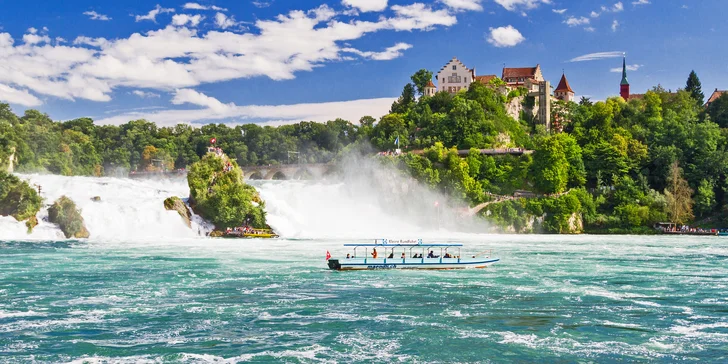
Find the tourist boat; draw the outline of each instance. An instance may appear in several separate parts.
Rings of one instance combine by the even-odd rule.
[[[452,269],[485,268],[501,259],[492,257],[492,250],[465,257],[461,255],[462,244],[440,243],[423,243],[421,239],[414,241],[389,241],[384,239],[373,243],[344,244],[344,247],[353,247],[353,254],[348,254],[346,258],[333,258],[327,253],[328,268],[332,270],[368,270],[391,269],[430,269],[435,270]],[[373,257],[373,251],[377,249],[377,258]]]
[[[265,239],[276,238],[280,237],[270,229],[252,229],[239,228],[225,231],[222,237],[227,238],[262,238]]]

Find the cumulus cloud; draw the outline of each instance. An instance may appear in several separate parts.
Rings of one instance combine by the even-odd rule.
[[[160,96],[159,94],[151,92],[147,92],[140,90],[135,90],[131,93],[141,98],[159,98]]]
[[[456,11],[482,11],[483,9],[481,4],[482,0],[439,0],[443,3],[448,7]]]
[[[176,11],[172,8],[164,8],[157,4],[155,8],[147,13],[146,15],[136,15],[135,17],[135,21],[138,22],[145,20],[149,20],[155,22],[156,22],[156,16],[160,14],[161,13],[170,13]]]
[[[627,64],[626,67],[628,71],[638,71],[644,65],[637,64],[633,64],[631,65]],[[622,72],[622,67],[617,67],[615,68],[611,68],[609,72],[620,73]]]
[[[346,61],[343,56],[348,43],[376,32],[426,31],[438,27],[447,27],[457,23],[457,18],[446,9],[435,9],[425,4],[414,4],[406,6],[392,6],[392,14],[369,21],[355,19],[344,22],[337,20],[335,11],[325,5],[308,11],[294,10],[271,19],[259,19],[252,25],[257,31],[240,34],[228,31],[214,30],[200,31],[191,27],[192,23],[189,19],[180,26],[170,25],[154,30],[132,34],[116,39],[94,38],[78,35],[71,45],[51,44],[49,36],[32,28],[22,37],[24,42],[16,42],[9,33],[0,32],[0,83],[34,94],[51,96],[70,100],[81,99],[96,101],[110,101],[114,89],[122,87],[127,88],[164,91],[189,89],[199,85],[255,77],[266,77],[273,80],[293,79],[298,72],[311,71],[328,63]],[[397,58],[410,46],[403,42],[380,52],[353,52],[369,59],[383,60]],[[180,24],[184,18],[178,16],[173,22]]]
[[[198,14],[196,15],[181,14],[177,14],[172,17],[172,24],[178,26],[182,26],[188,24],[192,27],[196,27],[204,18],[203,16]]]
[[[611,10],[613,12],[620,12],[624,10],[623,3],[621,2],[619,2],[614,4]]]
[[[589,19],[585,17],[575,17],[571,16],[566,20],[563,23],[567,24],[569,27],[573,27],[581,25],[585,25],[590,23]]]
[[[144,119],[152,121],[161,126],[171,126],[181,123],[197,123],[213,121],[237,121],[241,123],[254,121],[260,123],[272,125],[278,125],[296,123],[302,121],[314,121],[323,122],[340,118],[354,122],[367,115],[377,118],[386,114],[395,98],[366,99],[335,102],[311,103],[273,106],[269,105],[258,105],[238,106],[233,103],[224,104],[215,98],[205,95],[194,90],[177,90],[173,101],[177,104],[193,104],[203,107],[198,109],[186,109],[182,110],[172,109],[150,112],[130,112],[94,121],[98,124],[110,124],[119,125],[135,119]]]
[[[638,0],[631,3],[635,6],[642,5],[646,5],[650,4],[650,1],[648,0]]]
[[[613,32],[616,32],[620,24],[617,20],[614,20],[612,24],[611,28]]]
[[[541,4],[551,4],[551,0],[495,0],[496,3],[502,6],[507,10],[511,11],[524,10],[529,10],[533,9],[537,7]]]
[[[600,11],[592,11],[589,15],[593,18],[599,17],[602,13],[615,13],[620,12],[624,10],[624,7],[622,2],[617,2],[610,7],[604,6],[600,6]]]
[[[198,3],[187,2],[183,6],[184,9],[193,10],[208,10],[223,11],[227,11],[227,9],[213,5],[209,6],[205,6]]]
[[[494,28],[490,28],[490,34],[487,40],[489,43],[497,47],[512,47],[524,41],[525,39],[521,33],[511,25],[507,25],[509,26]]]
[[[388,4],[388,0],[342,0],[342,4],[348,7],[356,9],[362,12],[380,12],[386,9]]]
[[[563,14],[568,10],[566,9],[552,9],[553,12],[559,14]]]
[[[4,84],[0,83],[0,101],[24,106],[29,107],[37,106],[42,104],[41,100],[31,94],[26,90],[21,90],[13,88]]]
[[[399,43],[391,47],[388,47],[385,51],[381,52],[373,52],[369,51],[365,52],[352,48],[345,48],[341,50],[344,52],[353,53],[368,59],[383,61],[384,60],[390,60],[398,58],[403,55],[403,51],[412,48],[412,45],[405,43]]]
[[[215,14],[215,22],[216,26],[222,29],[227,29],[235,26],[239,23],[235,20],[234,16],[228,16],[220,12],[219,12]]]
[[[91,20],[93,20],[108,21],[112,19],[112,18],[106,15],[97,13],[96,11],[87,11],[82,14],[89,16]]]
[[[599,52],[587,54],[571,59],[569,62],[576,62],[589,61],[600,60],[610,58],[614,58],[621,57],[625,54],[621,51],[610,51],[608,52]]]

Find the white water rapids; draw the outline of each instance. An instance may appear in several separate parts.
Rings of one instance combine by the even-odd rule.
[[[444,199],[420,188],[398,184],[399,188],[410,189],[409,195],[391,191],[392,187],[374,188],[369,181],[359,182],[349,180],[345,182],[319,181],[253,181],[266,203],[268,222],[281,237],[290,239],[389,238],[454,237],[452,229],[444,228],[455,220],[451,214],[446,214]],[[185,179],[163,180],[136,180],[120,178],[71,177],[33,174],[19,176],[33,185],[41,185],[43,206],[38,216],[40,223],[29,236],[25,224],[10,217],[0,217],[0,240],[63,240],[63,234],[57,226],[46,221],[48,206],[64,194],[72,199],[81,210],[91,240],[112,241],[136,241],[204,238],[210,226],[195,215],[191,229],[186,226],[175,211],[167,211],[163,206],[164,199],[173,196],[188,198],[189,190]],[[91,201],[94,196],[100,196],[100,202]],[[440,207],[433,207],[437,199]],[[486,230],[481,226],[480,233]]]

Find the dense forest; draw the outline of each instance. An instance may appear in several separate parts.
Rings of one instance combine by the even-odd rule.
[[[36,110],[28,110],[21,116],[15,115],[7,104],[0,104],[0,168],[14,152],[18,171],[45,171],[65,175],[116,175],[134,171],[155,171],[186,168],[203,157],[212,138],[240,166],[295,163],[331,162],[348,152],[366,150],[385,151],[395,149],[395,140],[403,151],[424,150],[380,159],[411,173],[415,178],[472,206],[525,189],[543,198],[517,199],[492,204],[480,213],[498,225],[523,231],[524,216],[546,216],[537,230],[564,233],[570,215],[581,214],[586,231],[639,231],[661,221],[722,225],[728,196],[728,93],[706,108],[698,77],[692,72],[684,89],[672,92],[658,86],[628,103],[617,97],[594,103],[583,97],[579,103],[555,101],[551,112],[556,126],[548,130],[523,112],[517,120],[508,115],[505,107],[515,99],[528,108],[534,101],[518,89],[505,94],[498,91],[501,81],[497,79],[486,85],[478,83],[454,95],[440,92],[431,97],[421,95],[432,74],[424,69],[414,75],[389,113],[378,120],[367,116],[355,123],[339,119],[323,123],[307,122],[275,127],[250,124],[233,127],[221,125],[158,127],[152,122],[138,119],[119,126],[97,125],[88,117],[58,123]],[[527,148],[535,153],[521,156],[489,156],[478,153],[477,148]],[[472,149],[465,158],[455,151]]]

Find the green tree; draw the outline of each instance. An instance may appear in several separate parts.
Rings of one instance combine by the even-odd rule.
[[[711,121],[717,124],[722,128],[728,128],[728,92],[724,92],[718,99],[710,103],[708,109],[708,113],[710,117]]]
[[[702,88],[701,83],[695,71],[692,70],[687,80],[685,90],[690,93],[692,98],[697,101],[699,105],[703,105],[704,101],[704,93],[702,92]]]
[[[699,185],[695,197],[695,210],[698,215],[702,217],[707,215],[712,212],[716,205],[715,194],[713,187],[713,183],[707,180],[702,180]]]
[[[425,69],[421,69],[411,76],[411,80],[415,87],[418,94],[420,95],[424,95],[424,90],[428,83],[432,81],[433,73]]]
[[[569,179],[569,164],[562,144],[556,136],[547,136],[539,142],[533,155],[532,174],[535,186],[542,192],[547,193],[560,193],[566,190]]]
[[[396,113],[403,114],[407,112],[414,106],[416,101],[415,92],[415,86],[409,82],[404,88],[400,97],[391,105],[390,113]]]

